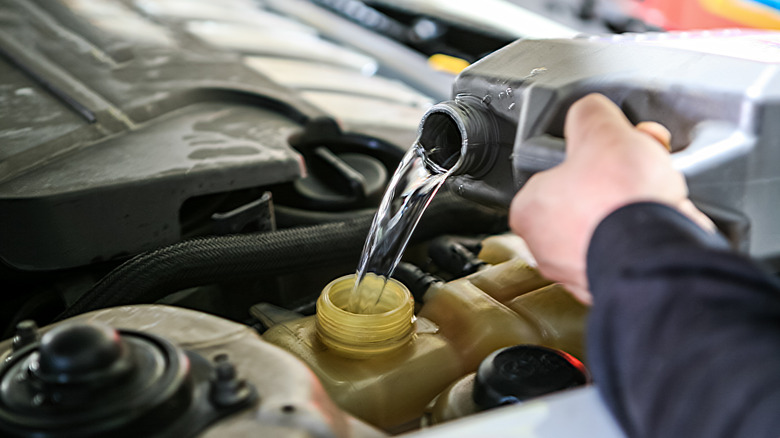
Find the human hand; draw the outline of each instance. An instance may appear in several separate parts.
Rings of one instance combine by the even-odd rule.
[[[511,203],[509,220],[511,229],[524,238],[537,261],[540,272],[548,278],[561,283],[581,302],[588,304],[592,301],[586,275],[586,256],[591,237],[598,224],[613,211],[627,204],[642,201],[660,202],[676,208],[705,229],[714,230],[713,223],[690,202],[684,176],[674,169],[668,149],[671,134],[663,126],[652,122],[644,122],[634,127],[618,107],[603,95],[591,94],[574,103],[567,113],[565,131],[567,156],[563,163],[553,169],[535,174],[516,195]]]

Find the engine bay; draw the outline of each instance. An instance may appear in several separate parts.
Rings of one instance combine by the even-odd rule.
[[[334,278],[353,272],[374,210],[398,162],[415,137],[421,116],[436,101],[447,97],[453,75],[430,67],[424,55],[317,5],[235,1],[228,2],[120,1],[7,2],[2,8],[2,135],[5,149],[0,160],[0,249],[2,262],[4,385],[0,414],[3,434],[59,436],[377,436],[417,429],[429,399],[497,348],[515,344],[514,340],[497,340],[443,377],[399,419],[383,421],[354,411],[359,404],[383,412],[388,394],[341,397],[337,404],[303,363],[268,343],[261,335],[276,325],[312,314],[321,289]],[[482,238],[506,231],[506,214],[443,192],[437,197],[414,236],[402,269],[414,286],[418,309],[428,286],[476,274],[490,265],[478,257]],[[470,30],[481,38],[472,53],[457,53],[468,60],[506,44],[511,38]],[[437,370],[404,368],[404,361],[379,358],[385,369],[427,381]],[[333,34],[334,26],[319,21],[325,12],[356,41],[375,43],[377,57]],[[435,322],[420,316],[413,336],[426,339],[439,331]],[[399,57],[388,64],[386,51]]]
[[[622,436],[596,396],[588,371],[583,337],[588,309],[539,274],[523,240],[508,232],[504,202],[520,178],[454,178],[430,203],[393,278],[399,295],[380,315],[405,307],[401,332],[359,346],[349,342],[381,332],[376,314],[348,334],[324,335],[323,296],[337,303],[338,278],[354,273],[375,212],[397,165],[419,134],[421,121],[436,103],[478,88],[506,120],[516,120],[523,100],[551,109],[552,117],[538,110],[540,130],[512,127],[495,159],[509,167],[516,130],[533,141],[561,136],[560,108],[570,101],[569,67],[537,62],[538,53],[556,53],[563,64],[607,52],[596,37],[506,47],[515,64],[486,59],[455,80],[461,68],[525,35],[461,14],[434,13],[424,2],[264,0],[69,0],[47,1],[9,0],[0,5],[0,258],[0,358],[0,431],[4,436],[371,437],[405,434],[412,436],[556,436],[586,429],[588,436]],[[744,93],[739,82],[710,94],[692,91],[704,103],[693,109],[676,92],[699,74],[694,67],[655,90],[629,64],[579,73],[576,92],[610,92],[630,117],[667,107],[691,117],[669,119],[675,135],[711,118],[752,140],[770,138],[771,131],[752,132],[738,111],[712,109],[714,100],[738,108]],[[763,172],[760,159],[738,161],[746,170],[725,183],[753,196],[743,205],[742,192],[724,197],[714,178],[723,162],[702,162],[689,146],[692,188],[705,195],[700,205],[740,249],[752,238],[759,255],[774,258],[780,245],[761,236],[775,235],[761,197],[780,188],[756,189]],[[611,9],[599,17],[588,2],[561,1],[556,9],[534,1],[519,15],[527,19],[527,36],[570,38],[578,34],[654,30]],[[722,133],[720,124],[697,138],[706,143]],[[615,79],[616,86],[589,81],[599,75]],[[761,69],[745,61],[745,78]],[[741,142],[735,154],[755,145]],[[748,234],[751,219],[760,232]]]

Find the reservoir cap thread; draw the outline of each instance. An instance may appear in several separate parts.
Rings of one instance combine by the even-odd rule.
[[[318,335],[323,344],[339,355],[350,358],[363,359],[396,350],[404,346],[411,340],[415,332],[414,313],[414,301],[408,289],[396,280],[390,279],[386,285],[377,307],[390,310],[379,313],[355,313],[345,310],[354,285],[355,275],[349,275],[334,280],[325,287],[317,302],[316,327]]]

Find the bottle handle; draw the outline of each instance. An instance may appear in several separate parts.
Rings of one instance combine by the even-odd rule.
[[[756,138],[738,127],[732,123],[717,121],[703,121],[696,125],[693,131],[692,140],[686,147],[673,153],[673,164],[675,168],[683,173],[689,180],[707,175],[715,169],[736,161],[748,155],[756,145]],[[743,175],[740,179],[744,180],[748,175]]]
[[[730,123],[711,121],[700,122],[695,128],[692,140],[688,146],[672,153],[674,167],[690,179],[706,174],[716,168],[737,160],[749,154],[755,144],[755,138]],[[561,163],[565,158],[565,139],[548,134],[541,134],[524,140],[515,148],[512,159],[515,171],[515,181],[518,188],[522,187],[534,173],[547,170]]]
[[[512,156],[515,184],[518,189],[522,187],[533,174],[552,168],[563,162],[565,158],[565,150],[566,146],[563,138],[558,137],[548,134],[543,134],[523,140],[518,147],[515,147]]]

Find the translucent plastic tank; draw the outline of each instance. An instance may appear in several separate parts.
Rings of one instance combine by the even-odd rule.
[[[431,425],[464,417],[486,410],[521,402],[547,394],[583,385],[590,381],[589,374],[581,362],[566,353],[540,346],[520,345],[495,351],[481,363],[477,372],[468,374],[451,385],[437,397],[427,411],[422,421],[422,425]]]
[[[264,339],[293,353],[303,360],[319,378],[329,395],[346,411],[378,427],[389,429],[417,419],[421,416],[426,405],[445,387],[465,373],[459,356],[451,344],[439,334],[420,332],[413,316],[414,303],[409,292],[402,284],[394,280],[388,282],[374,314],[357,314],[344,311],[354,282],[354,276],[347,276],[333,281],[326,286],[317,304],[317,316],[275,325],[263,335]],[[427,331],[431,331],[431,323],[426,323]]]
[[[541,340],[537,343],[547,347],[562,350],[585,362],[584,331],[589,308],[579,302],[560,284],[553,284],[510,300],[506,305],[524,319],[534,325]]]
[[[563,350],[584,360],[584,328],[587,308],[575,300],[560,285],[551,285],[538,289],[539,285],[550,284],[521,258],[515,258],[466,277],[444,284],[433,284],[424,297],[425,304],[418,314],[440,325],[440,333],[454,344],[467,370],[474,371],[482,360],[497,349],[520,344],[535,344]]]

